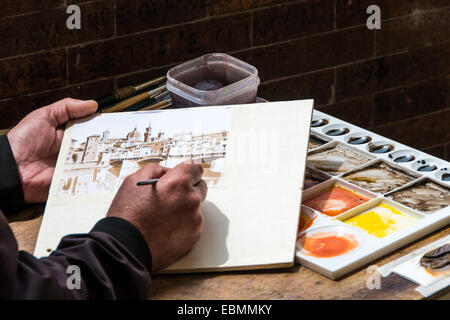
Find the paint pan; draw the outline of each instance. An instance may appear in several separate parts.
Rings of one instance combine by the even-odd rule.
[[[306,168],[304,181],[303,190],[306,190],[327,180],[331,178],[330,176],[314,169],[310,168]]]
[[[418,211],[426,213],[433,213],[450,206],[450,189],[428,179],[426,179],[413,185],[386,195],[386,197]]]
[[[313,119],[311,123],[311,127],[315,128],[324,126],[328,124],[329,123],[328,119],[324,118],[316,118],[318,119]]]
[[[438,169],[437,163],[432,159],[425,159],[423,160],[419,160],[412,164],[412,168],[417,171],[420,172],[425,173],[435,171]]]
[[[442,254],[448,253],[448,247],[450,244],[450,235],[431,243],[380,267],[378,270],[381,276],[385,277],[392,273],[395,273],[411,281],[420,285],[415,290],[422,294],[425,297],[429,297],[450,285],[450,271],[445,267],[450,266],[447,261],[442,271],[435,272],[427,270],[427,267],[423,265],[424,259],[438,255],[443,258]]]
[[[383,141],[380,141],[376,142],[370,142],[367,148],[369,152],[376,154],[383,154],[391,152],[395,149],[394,145],[388,142]]]
[[[370,198],[362,195],[356,192],[346,188],[336,183],[330,188],[324,190],[320,193],[304,201],[303,204],[304,205],[328,216],[334,217],[339,215],[349,210],[370,200]]]
[[[412,150],[398,150],[400,151],[392,152],[393,153],[389,154],[389,158],[393,161],[397,163],[406,163],[411,162],[417,159],[418,157],[418,153]]]
[[[343,175],[343,179],[370,191],[383,194],[387,193],[404,185],[415,180],[419,176],[408,173],[404,170],[399,168],[395,168],[383,161],[379,161],[369,166]]]
[[[341,136],[346,134],[350,132],[350,129],[347,127],[343,125],[333,125],[326,127],[323,131],[326,135],[331,136]]]
[[[317,217],[317,215],[311,209],[304,206],[302,206],[300,215],[298,233],[298,240],[304,232],[312,227]]]
[[[334,258],[349,254],[359,248],[364,244],[364,236],[356,230],[345,226],[327,226],[312,229],[307,231],[298,241],[298,250],[301,254],[321,259]]]
[[[436,276],[444,275],[445,276],[450,276],[450,243],[443,244],[444,245],[434,249],[424,254],[420,260],[420,265],[426,269],[431,275]]]
[[[345,140],[348,144],[355,145],[360,145],[368,143],[372,141],[372,138],[368,135],[365,133],[356,133],[349,135]]]
[[[443,169],[439,170],[437,174],[436,173],[436,178],[444,182],[450,182],[450,168],[441,168]]]
[[[336,144],[324,149],[318,149],[310,152],[307,158],[307,165],[328,173],[334,175],[338,175],[354,169],[372,160],[367,157],[340,144]]]
[[[420,218],[414,215],[407,214],[395,207],[385,201],[383,201],[372,208],[343,221],[348,225],[359,228],[376,237],[383,238],[400,230],[410,226],[418,222]]]
[[[311,150],[319,147],[329,142],[329,140],[326,140],[316,135],[310,135],[309,141],[308,144],[308,150]]]

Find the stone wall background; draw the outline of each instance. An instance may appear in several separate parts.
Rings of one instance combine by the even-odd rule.
[[[450,2],[446,0],[306,0],[299,1],[263,0],[31,0],[24,1],[3,0],[0,12],[0,128],[10,128],[31,110],[67,96],[78,98],[96,98],[124,85],[133,84],[164,74],[170,67],[209,52],[226,52],[258,67],[262,83],[259,96],[271,100],[314,98],[318,109],[398,141],[450,161]],[[71,4],[79,5],[82,12],[82,29],[71,31],[66,28],[66,7]],[[381,7],[382,29],[375,31],[366,29],[366,8],[374,3]]]

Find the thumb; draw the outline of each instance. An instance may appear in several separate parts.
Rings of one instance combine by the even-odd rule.
[[[95,113],[98,107],[97,102],[92,100],[79,100],[70,98],[66,98],[44,108],[48,110],[53,116],[58,126],[63,124],[70,120],[75,119],[82,118],[91,115]]]

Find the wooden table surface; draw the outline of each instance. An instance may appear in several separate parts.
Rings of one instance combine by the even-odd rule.
[[[201,274],[154,276],[151,299],[383,299],[423,299],[421,295],[414,290],[417,285],[394,274],[381,279],[381,289],[368,290],[367,281],[371,275],[367,271],[367,266],[337,281],[330,280],[323,276],[300,265],[296,265],[293,269]],[[14,232],[18,241],[20,249],[33,253],[41,222],[44,205],[35,205],[9,219],[10,225]],[[370,264],[381,266],[432,242],[450,234],[450,227],[448,226],[373,262]],[[448,299],[450,292],[450,287],[436,294],[431,299]]]

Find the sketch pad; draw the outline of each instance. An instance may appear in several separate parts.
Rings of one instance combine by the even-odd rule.
[[[50,191],[34,254],[39,257],[46,256],[56,248],[61,238],[67,234],[88,233],[97,221],[105,216],[117,189],[125,177],[147,163],[156,162],[170,167],[187,157],[207,164],[205,180],[209,186],[208,196],[203,206],[205,218],[204,231],[201,239],[187,255],[160,273],[200,272],[288,267],[293,266],[306,158],[313,104],[312,100],[297,101],[228,106],[96,115],[86,120],[72,122],[67,126]]]

